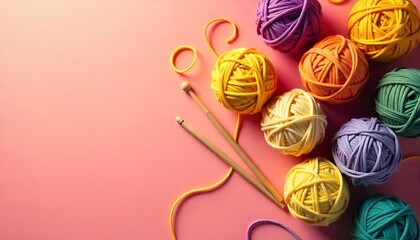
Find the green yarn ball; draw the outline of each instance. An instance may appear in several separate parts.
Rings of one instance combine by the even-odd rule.
[[[353,220],[353,224],[352,239],[357,240],[417,240],[420,236],[420,231],[416,217],[414,212],[410,206],[404,202],[394,197],[386,195],[381,195],[367,199],[356,213]]]
[[[412,68],[397,68],[384,75],[376,88],[377,94],[375,102],[376,106],[376,111],[379,115],[379,119],[397,134],[404,137],[416,137],[420,135],[420,70]]]

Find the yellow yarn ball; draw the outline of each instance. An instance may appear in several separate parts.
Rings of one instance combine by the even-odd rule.
[[[284,195],[289,211],[296,217],[312,225],[321,226],[327,226],[338,219],[345,211],[349,202],[349,191],[348,186],[337,167],[327,159],[316,157],[318,158],[308,159],[303,162],[292,167],[287,174]]]
[[[349,15],[348,22],[348,32],[352,41],[363,51],[368,59],[379,62],[391,62],[411,52],[418,44],[420,40],[420,15],[415,5],[409,0],[358,0],[354,5]]]
[[[292,89],[292,90],[274,98],[267,104],[262,113],[261,127],[266,141],[269,145],[285,154],[297,156],[308,153],[318,144],[324,139],[327,123],[326,116],[323,112],[320,106],[310,94],[303,90],[299,89]]]
[[[264,105],[271,97],[276,90],[277,86],[277,76],[273,65],[265,55],[257,50],[252,48],[238,48],[230,51],[221,55],[218,59],[212,71],[212,79],[211,86],[216,96],[217,100],[221,103],[228,109],[244,114],[253,114],[261,111]]]

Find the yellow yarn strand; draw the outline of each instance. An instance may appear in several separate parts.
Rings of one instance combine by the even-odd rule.
[[[192,46],[187,45],[183,45],[178,47],[172,52],[170,59],[170,63],[173,70],[178,73],[184,73],[190,70],[195,64],[197,60],[197,53],[196,49]],[[186,69],[181,69],[177,68],[175,64],[175,60],[178,55],[179,54],[184,51],[186,51],[188,50],[193,52],[193,59],[190,65],[185,68]]]
[[[171,210],[170,209],[169,222],[169,227],[171,236],[173,240],[177,240],[175,229],[175,216],[178,210],[182,205],[184,201],[193,196],[213,191],[220,187],[224,185],[231,176],[233,171],[233,168],[229,168],[229,169],[225,176],[220,180],[214,184],[210,185],[210,186],[194,189],[186,192],[179,197],[177,199],[173,204]]]
[[[228,19],[224,18],[218,18],[210,21],[205,25],[204,31],[204,35],[207,44],[210,49],[217,59],[218,55],[219,56],[214,49],[214,48],[210,42],[207,32],[209,26],[214,23],[221,23],[225,22],[230,24],[232,26],[233,30],[233,32],[230,37],[226,39],[226,43],[228,43],[228,44],[235,40],[237,36],[237,29],[236,24],[232,21]]]
[[[348,22],[348,32],[352,41],[363,51],[368,59],[380,62],[391,62],[411,52],[417,45],[420,41],[420,15],[415,5],[409,0],[360,0],[355,3],[349,15]]]

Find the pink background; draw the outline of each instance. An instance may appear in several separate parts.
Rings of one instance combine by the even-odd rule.
[[[169,239],[168,220],[170,207],[177,197],[187,190],[212,184],[224,176],[227,166],[185,132],[174,120],[176,115],[180,115],[235,159],[240,161],[195,104],[179,87],[182,80],[189,80],[199,96],[229,131],[234,129],[236,114],[225,109],[216,101],[210,87],[210,75],[215,59],[205,44],[203,28],[207,21],[217,17],[230,18],[238,25],[239,38],[229,46],[224,41],[232,29],[224,23],[212,32],[211,38],[217,52],[221,53],[237,47],[254,47],[265,53],[273,62],[279,75],[279,93],[301,85],[297,67],[300,54],[289,56],[268,48],[256,35],[255,16],[257,1],[214,0],[210,1],[178,0],[143,1],[85,0],[29,0],[13,1],[1,0],[0,8],[0,240],[101,239]],[[353,210],[368,196],[378,193],[389,193],[410,203],[419,217],[420,160],[403,163],[387,184],[367,189],[351,187],[351,202],[347,211],[339,221],[327,227],[312,227],[293,217],[273,204],[236,174],[219,190],[192,198],[183,205],[177,217],[177,232],[180,240],[197,239],[244,239],[247,226],[256,219],[269,218],[286,224],[304,239],[330,239],[336,234],[342,239],[349,239]],[[375,116],[373,101],[375,85],[382,75],[397,66],[420,67],[420,47],[410,55],[392,64],[371,65],[371,79],[358,99],[345,105],[322,104],[329,121],[326,140],[312,153],[299,158],[285,156],[269,147],[265,142],[259,126],[260,114],[245,117],[239,143],[265,173],[279,191],[283,191],[285,176],[290,167],[308,157],[323,156],[331,159],[330,146],[332,137],[339,127],[353,117]],[[324,12],[322,37],[332,34],[346,34],[346,19],[354,0],[342,5],[334,5],[324,0],[320,0]],[[184,76],[178,75],[170,68],[169,57],[173,49],[184,44],[196,46],[199,56],[196,66]],[[291,239],[286,233],[274,227],[260,227],[254,232],[253,239]],[[420,139],[400,139],[404,156],[419,154]],[[180,67],[188,65],[192,54],[180,54],[177,62]]]

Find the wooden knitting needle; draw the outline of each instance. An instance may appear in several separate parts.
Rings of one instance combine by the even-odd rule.
[[[279,194],[265,176],[257,166],[253,162],[250,158],[242,149],[238,144],[225,129],[208,109],[201,100],[197,97],[193,91],[190,82],[184,81],[181,85],[181,89],[190,95],[206,115],[211,122],[228,142],[231,146],[236,152],[243,160],[251,170],[262,183],[265,187],[273,196],[280,204],[283,200]]]
[[[230,158],[216,146],[208,140],[197,131],[188,125],[181,117],[177,116],[176,121],[186,130],[200,142],[210,150],[227,164],[233,168],[237,172],[246,180],[258,190],[262,193],[278,206],[282,208],[285,206],[275,198],[262,184],[257,181],[247,172],[242,168],[234,161]]]

